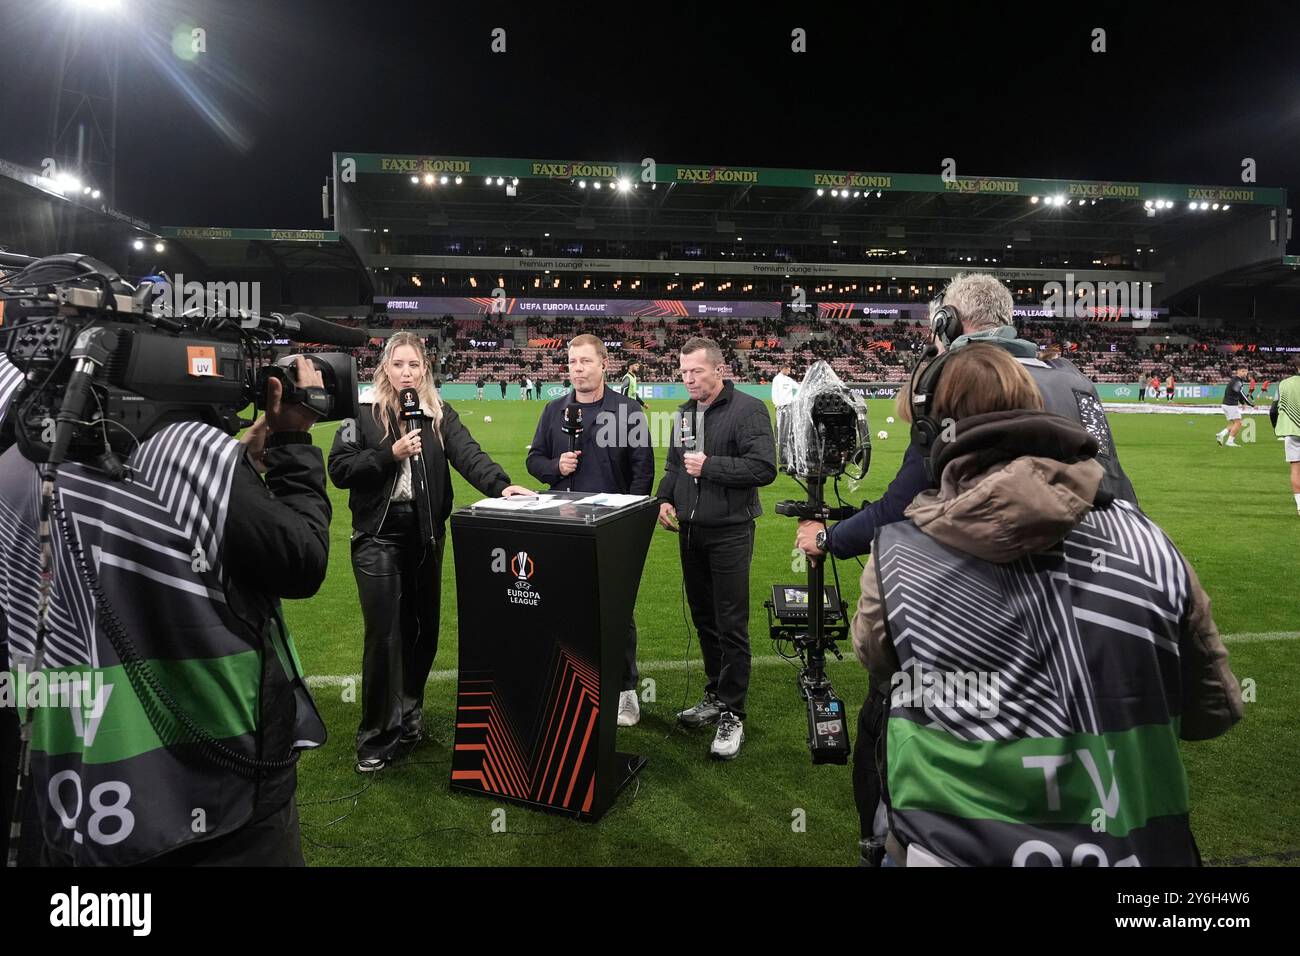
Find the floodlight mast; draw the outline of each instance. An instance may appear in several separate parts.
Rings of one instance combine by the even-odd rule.
[[[105,202],[111,206],[116,200],[116,143],[121,31],[120,16],[126,6],[121,0],[64,0],[63,38],[55,74],[57,86],[53,96],[49,133],[49,157],[53,159],[60,174],[72,175],[102,191]]]

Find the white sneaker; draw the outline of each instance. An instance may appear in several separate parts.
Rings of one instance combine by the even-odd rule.
[[[1237,443],[1230,439],[1226,442],[1225,447],[1242,447]]]
[[[617,720],[617,726],[633,726],[639,722],[640,714],[639,700],[635,689],[620,692]]]
[[[715,738],[711,746],[710,756],[717,759],[727,760],[734,759],[738,754],[741,745],[744,741],[743,722],[733,714],[724,711],[719,718]]]
[[[1223,433],[1216,433],[1216,441],[1221,447],[1224,443],[1224,437]]]

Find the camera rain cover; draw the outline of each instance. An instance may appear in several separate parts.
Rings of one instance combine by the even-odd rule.
[[[817,361],[807,371],[793,401],[778,413],[778,433],[782,471],[799,476],[835,474],[843,471],[842,464],[859,450],[870,448],[870,430],[865,400],[847,387],[825,361]]]

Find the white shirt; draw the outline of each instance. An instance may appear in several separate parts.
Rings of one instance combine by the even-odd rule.
[[[779,408],[790,404],[794,399],[798,386],[792,377],[779,373],[772,379],[772,398],[774,405]]]
[[[412,459],[408,457],[399,463],[399,471],[390,500],[396,502],[413,501],[413,483],[411,467]],[[430,410],[422,404],[422,412],[432,428],[432,415]]]

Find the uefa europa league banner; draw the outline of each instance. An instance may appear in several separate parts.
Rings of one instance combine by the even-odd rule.
[[[391,316],[443,316],[537,315],[638,317],[647,319],[696,317],[775,318],[781,315],[780,302],[659,299],[607,299],[587,298],[559,299],[517,296],[491,297],[391,297],[377,296],[375,306],[383,309]]]

